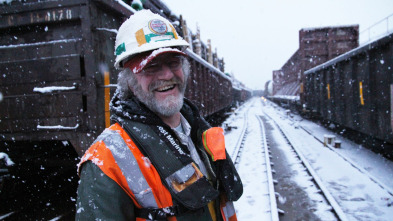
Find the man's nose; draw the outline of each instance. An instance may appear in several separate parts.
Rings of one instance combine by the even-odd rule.
[[[162,64],[161,69],[158,75],[158,78],[161,80],[169,80],[173,78],[174,77],[174,73],[173,72],[169,67],[168,65],[164,64]]]

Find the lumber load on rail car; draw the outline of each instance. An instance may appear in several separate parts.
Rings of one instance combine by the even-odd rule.
[[[136,10],[122,1],[100,0],[68,0],[48,1],[27,0],[23,1],[12,1],[8,4],[0,5],[0,68],[1,72],[0,91],[3,97],[0,112],[1,121],[0,128],[0,152],[9,152],[11,146],[19,142],[33,142],[58,141],[75,150],[80,156],[100,132],[110,125],[109,101],[114,93],[118,70],[114,70],[114,44],[117,31],[122,22],[134,13]],[[211,45],[201,42],[199,30],[194,34],[187,28],[185,20],[175,15],[160,0],[146,0],[142,6],[132,6],[148,9],[169,19],[182,37],[190,42],[190,48],[186,50],[192,66],[192,73],[189,79],[186,97],[195,102],[205,117],[227,108],[232,104],[232,83],[230,78],[224,74],[224,61],[211,51]]]

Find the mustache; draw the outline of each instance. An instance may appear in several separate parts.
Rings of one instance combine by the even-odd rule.
[[[149,91],[152,92],[158,88],[175,84],[180,85],[184,84],[183,83],[180,78],[176,77],[173,78],[169,80],[158,80],[151,83],[148,88]]]

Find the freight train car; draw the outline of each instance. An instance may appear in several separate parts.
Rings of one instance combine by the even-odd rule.
[[[35,140],[40,141],[51,140],[67,141],[80,154],[109,123],[109,102],[111,85],[116,84],[117,72],[113,67],[114,55],[114,39],[116,35],[116,30],[125,19],[134,12],[118,1],[98,1],[74,0],[72,1],[44,1],[28,3],[21,3],[17,2],[13,5],[1,7],[1,30],[0,50],[3,55],[0,59],[1,78],[0,89],[4,97],[0,114],[2,121],[0,128],[1,140],[10,142]],[[198,56],[192,50],[187,50],[192,66],[192,74],[189,79],[189,85],[185,96],[196,102],[204,116],[208,116],[230,105],[232,101],[231,92],[232,88],[231,80],[219,70]]]
[[[393,135],[392,131],[393,125],[393,59],[393,34],[389,35],[371,43],[355,49],[312,69],[305,72],[306,82],[305,105],[312,111],[327,120],[386,142],[393,144]],[[374,147],[388,156],[393,156],[393,149],[385,148],[383,145]]]
[[[358,48],[358,26],[343,26],[339,27],[332,27],[309,29],[303,29],[299,31],[300,45],[299,49],[279,71],[273,71],[273,95],[270,99],[286,108],[293,110],[312,118],[320,119],[327,123],[331,122],[348,132],[350,136],[360,142],[364,142],[374,150],[383,154],[388,157],[393,157],[392,116],[392,67],[392,35],[387,36],[364,46]]]
[[[232,90],[233,102],[232,106],[237,106],[243,103],[249,99],[250,99],[252,95],[252,91],[250,89],[243,87],[233,87]]]
[[[81,156],[98,134],[110,125],[109,101],[114,92],[118,71],[113,68],[114,57],[114,43],[117,30],[123,21],[136,12],[122,1],[100,0],[69,0],[47,1],[26,0],[24,1],[13,1],[8,5],[0,5],[0,72],[0,91],[2,99],[0,99],[0,152],[6,153],[14,163],[9,169],[12,176],[2,176],[0,186],[0,216],[3,208],[11,208],[6,204],[24,205],[24,199],[33,199],[40,192],[52,192],[60,195],[68,182],[76,183],[76,164]],[[188,48],[187,52],[192,68],[192,72],[185,95],[199,106],[203,115],[208,116],[232,105],[232,86],[231,79]],[[158,0],[146,0],[144,6],[176,23],[180,24],[176,17]],[[72,204],[72,197],[68,197],[66,202]],[[16,202],[17,196],[23,196],[21,201]],[[28,183],[36,188],[25,188]],[[177,26],[178,31],[182,27]]]
[[[192,67],[191,75],[189,79],[185,96],[197,104],[203,116],[207,117],[214,114],[224,110],[230,107],[234,98],[231,96],[233,89],[231,79],[215,67],[187,48],[186,52],[190,59]]]
[[[299,48],[280,69],[273,71],[273,94],[268,98],[278,104],[295,112],[300,112],[303,110],[304,98],[304,91],[308,89],[304,85],[304,71],[321,64],[350,50],[358,46],[358,25],[353,25],[351,26],[323,27],[315,28],[304,28],[299,31]]]
[[[315,66],[319,65],[352,49],[358,47],[358,25],[353,25],[349,26],[324,27],[316,28],[304,28],[299,31],[299,48],[279,70],[273,71],[273,96],[281,96],[281,98],[276,98],[283,100],[283,96],[299,96],[299,100],[303,103],[304,79],[304,72]]]

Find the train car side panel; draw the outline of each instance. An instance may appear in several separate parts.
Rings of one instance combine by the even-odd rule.
[[[2,34],[0,51],[7,56],[0,57],[0,68],[3,78],[0,83],[1,91],[4,95],[4,104],[8,107],[1,110],[0,113],[4,120],[0,130],[5,140],[31,141],[36,140],[62,140],[71,142],[79,154],[91,143],[96,135],[105,128],[105,105],[103,77],[99,69],[100,64],[105,64],[109,67],[113,66],[113,38],[114,34],[104,30],[117,29],[123,20],[131,14],[116,10],[118,3],[110,1],[92,1],[75,0],[71,1],[51,2],[53,1],[25,3],[17,2],[10,6],[1,7],[2,21],[1,26]],[[117,78],[117,74],[112,74],[112,82]],[[116,73],[112,68],[108,68],[107,72]]]
[[[391,34],[367,45],[353,50],[324,64],[305,72],[307,81],[306,85],[309,91],[306,95],[307,106],[318,113],[323,116],[325,120],[329,120],[340,125],[393,144],[393,137],[391,119],[391,88],[393,72],[393,61],[390,59],[393,55],[393,35]],[[329,108],[333,112],[330,118],[321,107],[320,99],[322,90],[313,91],[319,85],[327,84],[325,79],[320,77],[324,74],[329,79],[329,73],[333,74],[332,79],[326,81],[335,83],[331,85],[332,104],[336,107]]]
[[[389,138],[389,134],[391,137],[392,129],[389,121],[390,117],[390,110],[389,106],[390,100],[389,93],[390,95],[390,84],[389,84],[392,80],[393,71],[391,66],[392,62],[391,59],[385,59],[391,57],[392,53],[391,49],[392,41],[391,43],[378,48],[372,51],[373,52],[369,55],[373,58],[370,65],[373,72],[371,73],[375,75],[376,91],[375,98],[377,98],[377,102],[375,104],[375,110],[377,118],[376,120],[377,124],[377,131],[373,130],[376,136],[386,139]]]
[[[366,131],[371,131],[372,121],[371,116],[372,118],[373,109],[372,107],[374,103],[370,95],[371,87],[373,83],[371,79],[369,61],[365,55],[366,54],[361,54],[355,58],[359,61],[355,65],[354,69],[359,75],[355,76],[357,84],[359,94],[358,101],[356,107],[358,110],[357,114],[356,114],[359,121],[354,125],[357,130],[361,130],[362,129]]]

